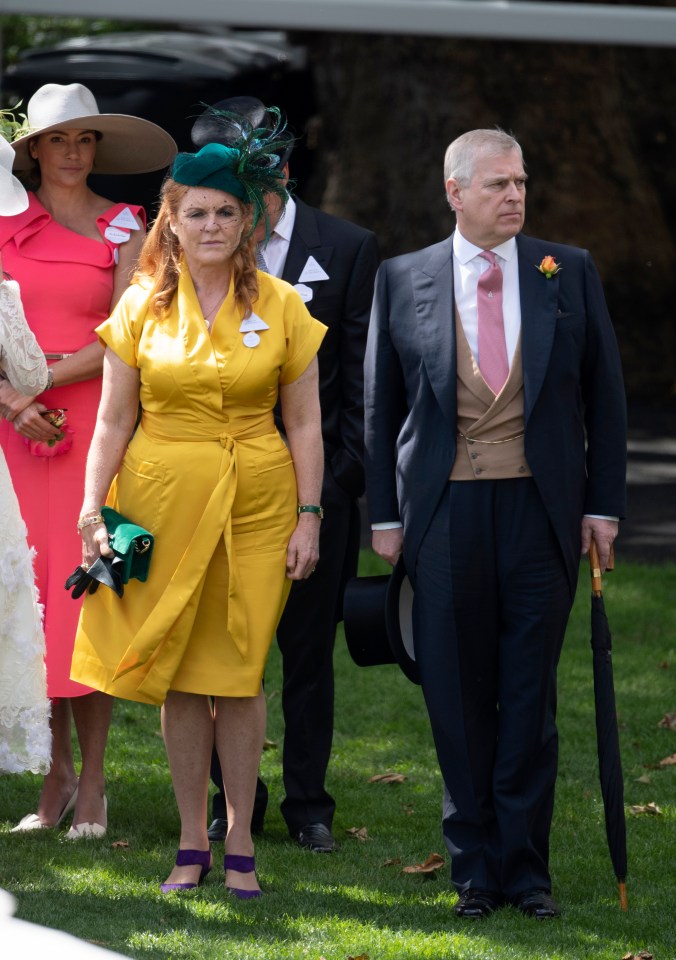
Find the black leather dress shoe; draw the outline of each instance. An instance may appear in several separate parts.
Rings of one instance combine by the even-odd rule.
[[[514,905],[526,916],[534,918],[539,920],[550,919],[560,916],[561,911],[558,905],[551,895],[550,892],[542,889],[533,889],[522,892],[513,899]]]
[[[299,832],[297,839],[300,846],[318,853],[331,853],[336,850],[337,844],[328,827],[322,823],[313,823],[305,825]]]
[[[461,894],[453,909],[456,915],[468,919],[481,919],[485,918],[502,905],[502,898],[496,893],[476,888],[470,888]]]
[[[228,823],[226,818],[214,818],[208,828],[207,834],[209,841],[214,842],[224,841],[227,834]]]
[[[224,841],[226,837],[228,828],[228,822],[226,817],[215,817],[209,826],[207,831],[208,839],[212,842],[217,842]],[[261,835],[264,831],[264,811],[262,814],[254,810],[251,822],[251,832],[255,835]]]

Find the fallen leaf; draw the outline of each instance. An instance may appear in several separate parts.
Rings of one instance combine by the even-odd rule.
[[[357,956],[348,955],[347,960],[369,960],[369,955],[364,953]]]
[[[440,869],[444,866],[445,862],[444,858],[440,855],[436,853],[431,853],[423,863],[419,864],[410,865],[403,868],[402,872],[409,874],[430,874]]]
[[[621,959],[624,960],[653,960],[653,955],[648,951],[641,951],[636,954],[629,952]]]
[[[111,846],[113,849],[120,848],[129,848],[129,843],[124,840],[119,840],[112,843]]]
[[[646,784],[650,784],[652,782],[650,776],[646,774],[638,778],[636,778],[635,782]]]
[[[676,712],[672,712],[670,713],[665,713],[664,717],[658,722],[657,727],[664,728],[676,731]]]
[[[408,816],[414,815],[415,811],[413,804],[410,801],[409,803],[401,804],[403,812]]]
[[[655,802],[644,805],[633,805],[629,807],[629,812],[634,815],[650,814],[651,815],[661,815],[662,812]]]
[[[666,757],[659,761],[659,764],[661,767],[673,765],[676,765],[676,753]]]
[[[390,858],[385,861],[381,864],[382,867],[386,867],[394,865],[398,865],[401,864],[401,860],[400,856],[395,858]]]
[[[659,663],[658,668],[661,669],[669,669],[669,662],[666,660],[664,660]]]
[[[263,750],[277,749],[278,744],[275,742],[265,737],[263,745]]]
[[[379,782],[384,783],[402,783],[406,781],[407,777],[400,773],[389,772],[387,773],[375,775],[369,778],[368,782],[371,783]]]
[[[367,829],[365,826],[359,828],[355,827],[347,828],[346,833],[350,836],[363,842],[371,838],[367,834]]]

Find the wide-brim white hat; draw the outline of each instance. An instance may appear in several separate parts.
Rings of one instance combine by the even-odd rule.
[[[15,160],[15,154],[10,145],[4,138],[0,136],[0,215],[7,216],[13,216],[22,212],[28,207],[28,197],[26,191],[22,185],[12,173],[12,167]]]
[[[19,172],[31,170],[35,162],[29,155],[28,142],[37,135],[60,129],[78,129],[99,131],[102,136],[98,143],[92,172],[100,174],[141,174],[161,169],[170,165],[177,152],[177,146],[173,138],[163,129],[150,121],[129,115],[100,113],[94,96],[88,88],[78,82],[66,85],[50,83],[39,88],[27,104],[26,114],[29,131],[14,141],[12,145],[16,155],[14,169]]]

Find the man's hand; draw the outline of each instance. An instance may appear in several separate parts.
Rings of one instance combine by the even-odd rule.
[[[389,529],[380,529],[372,531],[372,546],[375,553],[384,559],[394,567],[402,552],[403,542],[403,527]]]
[[[619,523],[615,521],[585,516],[582,520],[581,531],[581,551],[582,555],[588,554],[591,540],[593,536],[598,550],[601,572],[605,571],[609,560],[612,544],[618,533]]]

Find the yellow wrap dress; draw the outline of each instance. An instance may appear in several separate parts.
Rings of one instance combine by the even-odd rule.
[[[142,416],[108,496],[107,503],[154,534],[155,543],[147,582],[129,581],[122,599],[105,587],[86,597],[76,635],[71,678],[122,699],[161,704],[170,690],[220,696],[255,696],[259,691],[267,654],[291,586],[285,571],[287,543],[297,523],[297,493],[292,457],[274,424],[273,413],[279,386],[296,381],[316,354],[327,328],[311,317],[294,288],[265,273],[258,273],[259,294],[250,319],[243,321],[231,288],[208,334],[188,270],[184,265],[171,309],[159,320],[150,311],[148,289],[135,283],[124,294],[110,318],[96,329],[100,339],[127,364],[139,369]]]

